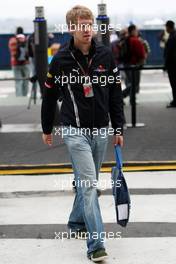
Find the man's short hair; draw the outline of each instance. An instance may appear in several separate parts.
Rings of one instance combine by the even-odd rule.
[[[23,28],[21,27],[17,27],[16,32],[16,34],[23,34]]]
[[[166,23],[166,27],[171,28],[169,29],[174,29],[175,28],[175,24],[172,20],[168,20]]]
[[[72,8],[72,9],[67,12],[66,17],[66,22],[68,26],[72,24],[75,24],[76,25],[78,21],[78,18],[90,19],[94,20],[94,17],[92,11],[88,8],[84,6],[78,5],[77,5]]]
[[[128,29],[128,33],[131,34],[132,32],[132,31],[136,30],[136,26],[133,24],[129,26]]]

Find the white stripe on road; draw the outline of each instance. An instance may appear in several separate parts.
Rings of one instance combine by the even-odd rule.
[[[148,88],[146,84],[146,86],[141,85],[140,87],[141,87],[139,95],[146,94],[164,94],[171,93],[171,87],[169,86],[166,87],[168,88],[159,88],[155,87],[154,83],[151,87],[154,87],[152,88]],[[123,83],[122,88],[123,91],[125,89],[125,85]],[[162,87],[161,85],[160,87]]]
[[[6,98],[10,95],[4,94],[1,95],[0,93],[0,98]]]
[[[8,87],[6,88],[0,88],[0,94],[7,93],[15,93],[15,88],[13,87]]]
[[[22,176],[23,175],[10,175],[0,176],[0,193],[5,192],[10,192],[41,191],[57,191],[72,190],[72,181],[75,175],[71,174],[62,174],[56,175],[39,175],[35,177],[26,175]],[[154,189],[176,188],[176,171],[162,171],[158,172],[154,171],[155,172],[128,172],[124,173],[129,188],[133,188],[137,189],[141,188],[146,189],[156,188]],[[99,185],[100,189],[107,189],[111,188],[111,177],[110,173],[101,173],[99,177]]]
[[[40,132],[42,131],[41,124],[3,124],[1,128],[0,127],[0,132],[3,133],[17,133],[21,132],[21,133],[25,132],[29,133],[30,132]]]
[[[46,197],[17,198],[4,198],[0,200],[1,215],[0,218],[0,225],[15,224],[63,224],[67,222],[72,206],[74,198],[74,195],[70,196]],[[130,220],[132,222],[175,222],[176,218],[176,195],[131,195],[132,205]],[[115,210],[113,197],[112,195],[100,196],[100,205],[104,222],[116,222]]]
[[[145,89],[147,90],[141,89],[140,91],[141,96],[143,94],[164,94],[171,93],[171,88],[169,89]]]
[[[155,82],[141,82],[140,85],[142,87],[147,87],[145,88],[152,87],[166,87],[166,88],[170,87],[170,84],[169,83]]]

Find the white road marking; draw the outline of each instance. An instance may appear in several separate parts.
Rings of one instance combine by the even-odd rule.
[[[45,197],[11,198],[6,198],[0,199],[0,206],[1,210],[0,225],[9,224],[63,224],[67,222],[73,203],[74,198],[74,194],[71,196]],[[167,194],[163,195],[131,195],[132,206],[131,207],[130,222],[165,222],[174,223],[176,218],[176,195],[170,195]],[[115,208],[113,196],[111,195],[104,195],[99,198],[103,221],[112,223],[116,222]]]
[[[1,95],[0,93],[0,98],[6,98],[10,95],[4,94]]]
[[[1,129],[0,127],[0,132],[3,133],[20,133],[27,132],[25,133],[34,132],[40,132],[42,131],[41,124],[3,124]]]
[[[25,176],[21,175],[8,175],[0,176],[0,192],[4,192],[35,191],[55,191],[72,190],[72,186],[73,174],[54,174],[50,175],[41,175],[34,177]],[[147,189],[156,188],[154,189],[176,188],[176,171],[162,171],[158,172],[158,171],[149,172],[125,172],[124,174],[128,184],[129,188],[141,189],[139,188]],[[99,188],[105,190],[111,188],[111,177],[110,173],[100,173],[99,178]]]

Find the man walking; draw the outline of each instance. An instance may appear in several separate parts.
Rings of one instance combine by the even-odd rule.
[[[139,33],[137,27],[134,25],[130,25],[128,28],[128,35],[125,41],[126,41],[125,45],[124,45],[126,52],[125,51],[124,65],[128,67],[129,66],[136,65],[134,66],[139,66],[143,64],[146,58],[146,53],[144,48],[144,44],[142,42],[139,38]],[[131,103],[132,89],[132,71],[128,70],[124,73],[126,73],[126,89],[123,90],[123,97],[125,98],[130,95],[130,101]],[[140,70],[135,70],[134,74],[135,76],[135,89],[136,93],[139,93],[140,87]]]
[[[122,126],[123,128],[123,104],[121,87],[118,74],[110,49],[102,45],[97,44],[93,39],[93,23],[94,19],[91,10],[83,6],[75,6],[67,13],[66,18],[68,27],[73,37],[67,46],[59,50],[52,60],[45,85],[41,114],[42,118],[43,140],[45,144],[52,145],[52,132],[55,109],[57,99],[62,96],[61,117],[60,116],[64,140],[67,146],[73,167],[75,177],[76,193],[72,211],[69,218],[68,227],[71,231],[76,233],[87,232],[87,255],[92,261],[97,262],[103,260],[107,257],[104,244],[104,228],[98,200],[97,189],[95,184],[98,180],[99,171],[105,154],[108,141],[109,126],[109,116],[110,116],[114,138],[113,144],[123,145]],[[101,81],[106,79],[111,76],[111,80],[105,83]],[[75,81],[70,80],[72,76]]]
[[[11,58],[11,64],[14,74],[15,79],[16,96],[27,96],[28,91],[29,81],[28,79],[30,74],[28,57],[27,46],[27,41],[26,37],[23,32],[23,28],[22,27],[18,27],[16,31],[16,35],[10,39],[8,44],[10,52]]]
[[[169,21],[166,22],[166,30],[168,34],[169,32],[169,37],[166,43],[164,54],[165,62],[165,67],[168,73],[168,75],[170,83],[172,90],[173,99],[167,106],[167,108],[171,108],[176,107],[176,35],[175,24],[174,22],[169,20]]]

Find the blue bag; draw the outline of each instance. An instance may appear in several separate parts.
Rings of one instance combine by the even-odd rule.
[[[130,196],[126,181],[123,174],[122,165],[123,167],[122,162],[121,147],[118,145],[115,146],[115,147],[116,167],[113,167],[112,170],[111,174],[112,186],[112,190],[115,201],[115,203],[117,222],[118,224],[124,227],[126,227],[127,224],[129,220],[130,210],[131,203],[130,198]]]

